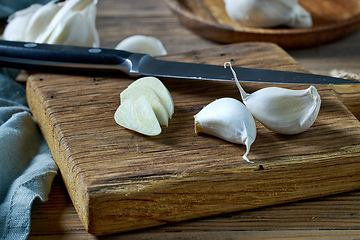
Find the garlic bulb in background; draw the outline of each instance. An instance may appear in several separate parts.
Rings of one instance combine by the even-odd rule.
[[[294,90],[276,87],[270,87],[261,89],[251,94],[246,93],[241,86],[234,71],[229,63],[225,63],[225,68],[227,64],[229,64],[242,99],[244,103],[254,117],[266,127],[271,130],[278,133],[290,135],[291,134],[297,134],[303,132],[312,126],[316,119],[320,110],[321,102],[320,96],[315,87],[311,86],[309,88],[302,90]]]
[[[310,14],[298,4],[298,0],[224,0],[225,4],[225,9],[230,18],[248,27],[272,27],[284,25],[295,28],[308,28],[312,27],[312,19]]]
[[[204,133],[221,138],[232,143],[243,144],[246,146],[246,151],[242,158],[248,162],[252,162],[247,157],[251,145],[255,140],[257,132],[254,118],[244,104],[237,100],[232,98],[221,98],[212,102],[206,106],[198,113],[194,116],[195,122],[195,133]]]
[[[54,0],[44,5],[33,5],[10,16],[8,20],[8,24],[5,29],[2,37],[6,40],[35,42],[39,43],[58,44],[73,45],[77,46],[100,47],[100,40],[95,26],[96,14],[96,8],[97,0],[68,0],[64,2],[58,2]]]
[[[2,38],[6,40],[16,41],[20,41],[25,40],[25,34],[24,34],[28,25],[27,24],[35,13],[36,11],[42,7],[42,5],[38,4],[34,4],[29,7],[25,9],[16,12],[8,17],[8,23],[3,33]]]
[[[158,56],[165,55],[168,53],[167,52],[161,41],[158,39],[150,36],[138,35],[133,35],[121,41],[114,49],[127,51],[137,53],[147,54],[151,56]]]
[[[23,33],[23,40],[28,42],[32,42],[36,41],[37,37],[46,29],[49,24],[58,11],[62,8],[63,4],[55,4],[55,1],[52,1],[47,4],[41,7],[35,11],[32,15],[32,16],[27,23],[28,24],[24,24],[26,27]],[[10,24],[12,23],[11,21]]]

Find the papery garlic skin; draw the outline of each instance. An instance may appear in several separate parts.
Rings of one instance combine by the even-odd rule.
[[[255,140],[257,132],[255,122],[253,117],[244,104],[237,100],[232,98],[221,98],[212,102],[206,106],[198,113],[194,116],[195,126],[195,133],[204,133],[221,138],[222,139],[234,143],[246,145],[246,151],[242,158],[248,162],[252,162],[247,157],[251,145]]]
[[[25,9],[18,11],[8,17],[8,23],[4,31],[2,37],[4,40],[15,41],[20,41],[24,40],[24,35],[28,23],[37,10],[41,8],[43,6],[39,4],[34,4],[29,7]]]
[[[54,0],[44,5],[35,4],[10,16],[8,20],[9,22],[4,31],[2,36],[3,40],[22,41],[52,44],[59,44],[79,46],[96,47],[100,47],[100,40],[95,25],[97,0],[68,0],[64,2],[59,2]]]
[[[273,27],[283,25],[296,28],[310,28],[312,25],[312,19],[310,14],[298,4],[298,0],[224,0],[225,4],[225,9],[230,18],[248,27]]]
[[[46,29],[48,25],[54,17],[62,7],[64,3],[55,4],[56,0],[54,0],[50,2],[43,6],[33,13],[31,19],[25,24],[27,25],[24,32],[23,40],[27,42],[33,42],[37,41],[38,36]]]
[[[127,51],[137,53],[147,54],[151,56],[160,56],[168,54],[164,46],[160,40],[154,37],[142,35],[133,35],[121,41],[114,49]]]
[[[303,132],[312,126],[318,115],[320,109],[321,101],[320,96],[314,86],[311,86],[304,90],[294,90],[276,87],[270,87],[261,89],[253,93],[244,99],[244,103],[254,117],[260,121],[264,126],[273,131],[282,134],[288,134],[286,135],[297,134]]]
[[[79,46],[100,47],[100,41],[95,25],[97,0],[67,0],[64,5],[54,17],[47,27],[37,38],[34,42],[44,42],[50,44],[61,44]]]

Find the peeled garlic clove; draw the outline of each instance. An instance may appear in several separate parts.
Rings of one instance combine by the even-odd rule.
[[[286,25],[291,27],[304,28],[312,26],[312,22],[311,15],[298,5],[298,0],[224,0],[225,4],[225,9],[230,18],[241,23],[242,24],[249,27],[273,27],[282,25]]]
[[[141,97],[132,100],[128,99],[121,103],[121,104],[116,111],[114,115],[114,119],[119,125],[123,127],[140,133],[146,135],[151,136],[155,136],[160,134],[162,130],[156,117],[151,105],[145,96],[139,96]]]
[[[34,4],[29,7],[25,9],[18,11],[8,17],[8,23],[5,28],[2,37],[4,40],[15,41],[23,41],[24,39],[24,34],[30,20],[37,10],[41,8],[43,6],[39,4]]]
[[[145,85],[128,85],[130,86],[123,91],[122,91],[120,95],[121,103],[128,99],[133,100],[138,98],[141,96],[145,96],[149,102],[152,107],[159,122],[161,126],[168,126],[168,122],[169,116],[167,111],[162,102],[152,89],[148,87]]]
[[[169,117],[171,120],[173,113],[174,115],[174,103],[171,95],[167,88],[164,85],[158,78],[154,77],[143,77],[138,79],[129,85],[128,88],[130,88],[136,86],[146,86],[150,88],[154,91],[161,101],[166,109],[167,109]]]
[[[114,49],[127,51],[137,53],[147,54],[151,56],[158,56],[165,55],[168,53],[167,52],[161,41],[158,39],[150,36],[138,35],[133,35],[121,41]]]
[[[254,117],[260,121],[267,128],[281,134],[298,134],[310,128],[317,118],[320,108],[321,103],[320,96],[315,87],[311,86],[304,90],[294,90],[276,87],[270,87],[258,90],[250,95],[244,101],[245,104]]]
[[[255,140],[257,132],[255,122],[253,117],[244,104],[237,100],[232,98],[222,98],[212,102],[206,106],[198,113],[194,116],[195,122],[195,133],[204,133],[215,136],[233,143],[244,144],[246,147],[246,152],[242,158],[248,162],[252,162],[247,157],[251,145]]]

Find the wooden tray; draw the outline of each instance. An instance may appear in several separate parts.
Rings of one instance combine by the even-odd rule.
[[[300,0],[299,3],[308,11],[312,14],[313,22],[313,27],[306,29],[278,28],[253,28],[244,26],[228,17],[226,13],[223,0],[164,0],[178,18],[181,23],[202,37],[218,42],[225,43],[232,43],[250,41],[260,41],[273,42],[284,48],[301,48],[315,46],[337,40],[359,29],[360,27],[360,1],[356,0],[324,0],[320,1],[306,0]]]
[[[112,117],[119,104],[119,93],[135,79],[122,75],[112,78],[105,77],[46,74],[34,74],[27,80],[27,93],[28,103],[42,131],[60,171],[78,214],[86,229],[91,233],[97,235],[128,231],[191,219],[328,195],[360,189],[360,123],[343,105],[328,86],[317,86],[322,99],[322,106],[315,124],[306,132],[293,136],[283,136],[269,131],[257,122],[258,134],[249,155],[254,164],[247,163],[241,158],[246,148],[242,145],[231,144],[215,137],[194,134],[193,116],[212,100],[222,97],[240,98],[234,82],[224,82],[170,79],[161,79],[173,95],[175,106],[175,115],[161,135],[154,137],[146,137],[118,126]],[[252,67],[294,71],[305,71],[278,46],[268,43],[243,43],[161,57],[168,60],[192,62],[204,62],[221,65],[230,59],[235,66]],[[249,93],[268,85],[244,82],[243,86]],[[295,89],[302,89],[308,86],[283,85]]]

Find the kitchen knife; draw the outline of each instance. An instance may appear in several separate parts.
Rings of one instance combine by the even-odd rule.
[[[149,76],[179,78],[191,79],[229,81],[233,80],[233,76],[230,69],[226,69],[222,66],[190,63],[175,62],[159,60],[148,55],[112,49],[83,47],[25,42],[8,41],[0,40],[0,66],[7,67],[45,71],[56,68],[75,69],[110,70],[118,70],[132,76]],[[310,74],[292,72],[258,69],[251,68],[233,67],[240,81],[245,82],[274,83],[323,85],[336,84],[358,84],[360,82],[326,76]]]

